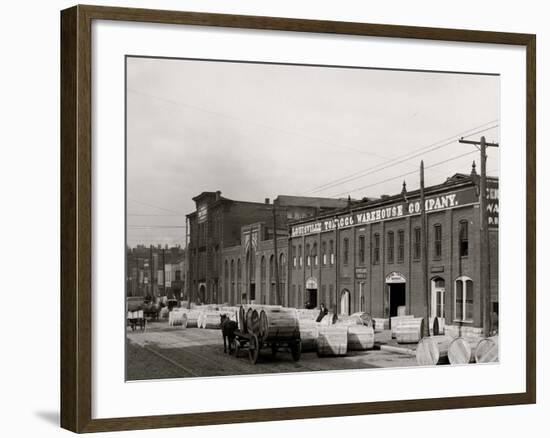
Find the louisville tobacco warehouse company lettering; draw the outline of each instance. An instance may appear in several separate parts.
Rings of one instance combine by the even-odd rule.
[[[292,237],[301,236],[339,229],[362,225],[413,215],[420,214],[421,209],[420,200],[414,200],[384,207],[369,209],[351,213],[337,217],[301,225],[292,226]],[[474,189],[469,189],[453,193],[427,198],[425,201],[425,207],[427,212],[442,210],[479,202]]]

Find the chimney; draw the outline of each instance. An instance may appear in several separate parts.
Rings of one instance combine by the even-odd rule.
[[[220,200],[221,196],[221,190],[220,192],[219,190],[215,192],[215,199],[216,201]]]
[[[265,198],[265,204],[270,204],[270,198]]]

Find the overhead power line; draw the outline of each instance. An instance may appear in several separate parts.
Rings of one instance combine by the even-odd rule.
[[[417,169],[416,170],[392,177],[367,185],[333,195],[330,197],[337,197],[342,196],[346,194],[351,193],[388,182],[397,179],[410,175],[419,173]],[[470,155],[478,151],[471,151],[436,163],[429,166],[425,166],[425,169],[429,169],[435,167],[462,157]]]
[[[170,209],[151,204],[146,202],[130,198],[126,198],[130,201],[146,206],[160,210],[172,213],[176,215],[182,216],[186,216],[180,212]]]
[[[406,154],[394,158],[379,164],[335,180],[329,182],[311,189],[303,194],[311,194],[326,190],[348,182],[349,182],[394,166],[400,164],[424,154],[440,149],[456,142],[459,136],[468,137],[498,127],[498,124],[484,128],[474,132],[470,131],[478,129],[491,123],[494,123],[498,120],[494,120],[470,129],[466,131],[431,144],[414,150]]]

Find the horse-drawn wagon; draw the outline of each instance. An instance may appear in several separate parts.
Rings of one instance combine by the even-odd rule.
[[[289,350],[294,361],[299,361],[301,354],[301,341],[297,315],[295,309],[286,309],[279,306],[251,306],[246,308],[241,306],[238,312],[238,327],[234,334],[235,335],[234,344],[231,349],[237,357],[242,349],[247,351],[251,363],[256,364],[259,357],[260,350],[266,348],[270,350],[273,358],[279,350],[284,349]]]

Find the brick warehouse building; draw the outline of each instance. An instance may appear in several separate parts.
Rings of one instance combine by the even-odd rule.
[[[407,192],[404,184],[401,194],[359,204],[351,204],[349,208],[318,217],[313,220],[300,220],[291,224],[289,241],[290,259],[288,266],[289,290],[289,306],[302,307],[307,300],[314,305],[324,302],[331,310],[345,314],[364,310],[375,317],[396,316],[398,307],[405,306],[407,314],[422,316],[426,315],[426,296],[422,285],[420,191]],[[471,175],[457,174],[442,184],[426,188],[425,195],[427,216],[428,262],[431,316],[444,317],[447,325],[482,327],[482,295],[480,289],[480,222],[478,177],[473,166]],[[498,314],[498,178],[488,178],[489,241],[490,287],[492,311]]]
[[[272,205],[268,199],[263,203],[232,200],[222,196],[220,191],[204,192],[193,198],[197,210],[187,215],[189,230],[188,257],[188,299],[205,303],[229,301],[229,295],[224,295],[222,254],[227,247],[234,251],[243,241],[242,226],[263,223],[260,234],[263,247],[269,245],[264,237],[273,226],[273,210],[275,206],[278,235],[284,236],[280,246],[286,250],[288,244],[288,220],[310,217],[344,207],[349,201],[326,198],[309,198],[289,196],[279,196]],[[249,299],[251,293],[249,284],[247,291],[241,291],[239,297],[232,295],[232,302],[240,302]],[[245,260],[238,256],[233,263],[244,266]]]

